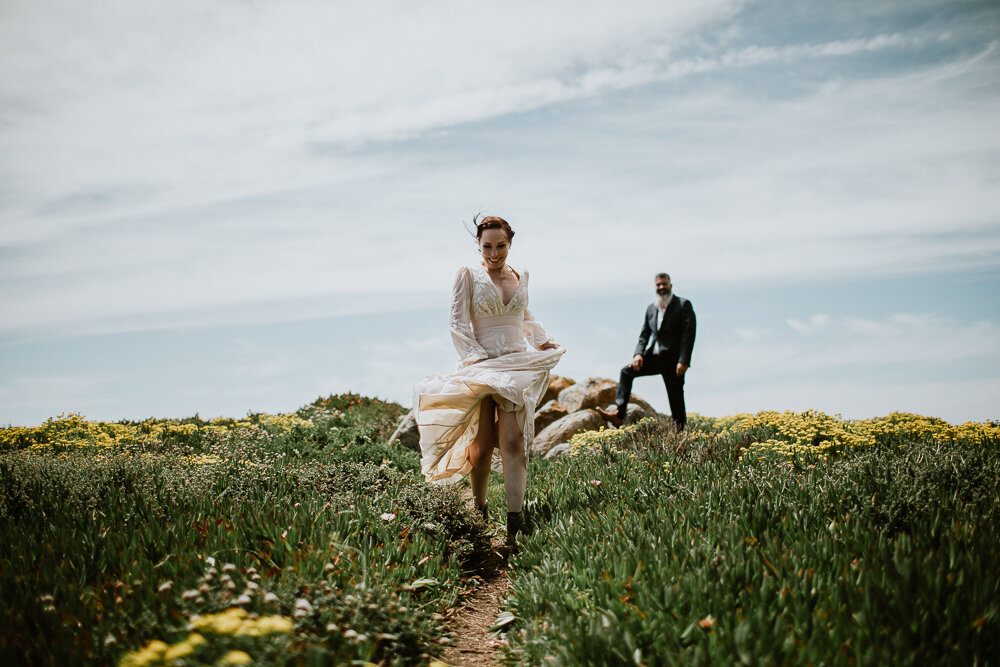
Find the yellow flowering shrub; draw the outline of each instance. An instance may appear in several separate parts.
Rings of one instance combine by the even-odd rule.
[[[614,429],[603,428],[596,430],[580,432],[571,437],[569,454],[574,456],[609,449],[613,451],[621,451],[636,438],[647,434],[656,427],[656,420],[648,417],[634,424]]]
[[[224,641],[223,636],[244,637],[265,637],[270,635],[291,633],[295,627],[292,619],[283,616],[273,615],[254,618],[244,609],[234,607],[220,613],[192,617],[189,624],[192,632],[183,640],[171,645],[159,640],[153,640],[140,649],[126,654],[119,662],[119,667],[151,667],[157,665],[168,665],[193,654],[202,646],[212,643],[204,635],[216,636],[213,641]],[[231,650],[220,660],[220,664],[248,664],[252,659],[243,651]]]
[[[765,411],[752,415],[737,415],[713,421],[721,436],[734,435],[741,432],[770,432],[771,437],[751,443],[744,455],[758,455],[773,453],[790,457],[806,455],[824,456],[833,450],[854,447],[884,445],[917,440],[955,441],[960,440],[981,444],[1000,439],[1000,426],[986,422],[982,423],[970,422],[954,426],[940,419],[899,412],[892,413],[888,416],[863,420],[847,420],[814,410],[809,410],[801,413]]]
[[[259,415],[256,421],[249,419],[238,420],[220,419],[197,423],[172,419],[151,419],[135,423],[115,423],[90,421],[80,414],[70,412],[48,420],[38,427],[16,427],[0,428],[0,452],[23,449],[39,453],[94,452],[107,452],[128,448],[144,449],[169,443],[184,443],[191,445],[222,440],[236,433],[259,428],[272,435],[283,435],[297,428],[308,430],[315,428],[314,423],[295,414]],[[188,456],[192,463],[201,464],[216,462]]]
[[[276,633],[290,633],[294,626],[292,619],[287,617],[274,615],[257,618],[250,618],[248,613],[245,609],[234,607],[220,613],[193,617],[191,623],[192,629],[219,634],[258,637]]]

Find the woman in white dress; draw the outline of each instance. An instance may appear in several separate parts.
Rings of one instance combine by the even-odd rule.
[[[555,342],[528,311],[528,272],[514,270],[506,264],[514,233],[507,221],[492,216],[474,220],[482,261],[457,271],[451,305],[450,330],[460,360],[455,373],[446,376],[432,375],[419,382],[413,394],[420,439],[422,471],[429,482],[452,483],[469,474],[475,506],[487,518],[486,495],[494,447],[499,448],[502,460],[507,506],[507,545],[513,546],[521,527],[521,515],[526,483],[526,450],[534,436],[534,412],[549,383],[549,373],[566,350]]]

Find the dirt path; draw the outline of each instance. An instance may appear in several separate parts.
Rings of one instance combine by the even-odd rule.
[[[465,599],[452,617],[451,624],[453,641],[444,651],[440,659],[451,666],[472,667],[492,667],[500,664],[498,657],[501,641],[491,638],[490,628],[494,627],[500,613],[505,609],[509,586],[507,563],[497,551],[491,549],[477,565],[472,575],[480,580],[474,591]],[[471,493],[467,499],[471,504]]]

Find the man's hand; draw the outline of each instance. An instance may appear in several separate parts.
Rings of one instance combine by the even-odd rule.
[[[559,347],[555,342],[550,341],[541,345],[539,349],[545,351],[543,350],[555,349]]]
[[[686,364],[681,362],[677,364],[676,370],[676,374],[678,378],[683,378],[686,372],[686,370],[690,367]]]
[[[630,367],[635,371],[641,370],[643,360],[642,355],[636,354],[630,364]]]

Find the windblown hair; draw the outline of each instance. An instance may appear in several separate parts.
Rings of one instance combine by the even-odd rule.
[[[476,241],[480,241],[484,232],[489,229],[502,229],[507,237],[508,242],[512,241],[515,233],[509,224],[502,218],[494,216],[488,216],[480,218],[480,214],[476,214],[472,220],[476,230]]]

